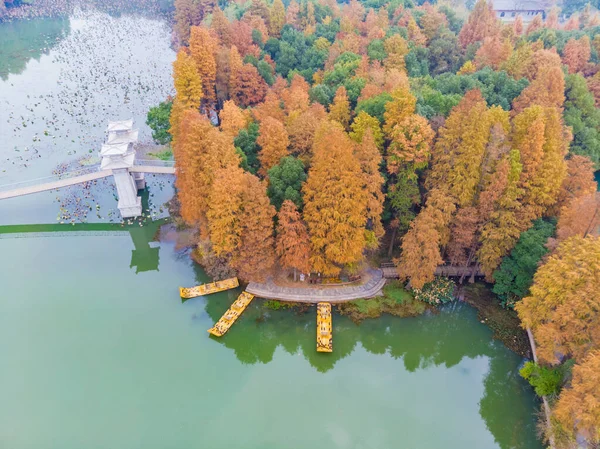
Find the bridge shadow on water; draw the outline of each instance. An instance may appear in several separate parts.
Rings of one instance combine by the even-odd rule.
[[[23,238],[48,237],[73,236],[77,234],[93,236],[129,234],[134,247],[131,251],[130,269],[135,269],[136,274],[149,271],[159,271],[160,257],[160,246],[155,238],[161,226],[168,222],[168,218],[154,221],[148,220],[142,220],[142,227],[139,220],[129,225],[124,225],[108,223],[77,223],[72,225],[58,224],[7,225],[0,227],[0,238]]]

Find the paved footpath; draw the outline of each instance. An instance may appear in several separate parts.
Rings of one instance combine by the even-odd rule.
[[[369,272],[370,278],[365,284],[358,285],[318,287],[303,288],[285,287],[276,285],[270,280],[264,283],[251,282],[245,290],[259,298],[308,303],[316,303],[320,302],[339,303],[360,299],[370,298],[381,295],[382,289],[386,282],[381,270],[372,268]]]
[[[74,177],[59,180],[42,184],[18,188],[12,190],[0,191],[0,200],[38,193],[40,192],[58,189],[94,180],[112,176],[112,170],[102,170]],[[132,172],[154,174],[175,174],[175,168],[162,166],[134,166],[128,170]]]

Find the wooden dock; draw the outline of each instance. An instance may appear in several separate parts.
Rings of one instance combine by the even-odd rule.
[[[244,291],[240,295],[232,305],[212,328],[207,331],[214,336],[220,337],[224,335],[230,328],[243,312],[253,299],[255,296]]]
[[[332,327],[331,304],[322,302],[317,304],[317,352],[332,352]]]
[[[223,280],[212,283],[204,284],[189,288],[179,287],[181,299],[188,299],[209,294],[216,293],[231,289],[237,288],[239,284],[237,277]]]

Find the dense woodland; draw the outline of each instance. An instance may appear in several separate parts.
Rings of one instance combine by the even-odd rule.
[[[490,3],[479,0],[465,19],[447,5],[415,4],[410,0],[367,0],[341,4],[331,0],[221,2],[176,0],[175,40],[180,46],[174,66],[175,98],[152,111],[155,121],[169,124],[155,127],[157,139],[171,142],[176,162],[178,196],[182,220],[199,230],[198,256],[219,276],[233,270],[244,280],[262,280],[275,268],[332,276],[359,271],[367,257],[378,252],[393,257],[401,277],[417,290],[433,280],[436,266],[447,264],[480,268],[506,307],[515,308],[538,344],[540,363],[550,371],[574,359],[573,374],[558,379],[566,385],[559,397],[553,397],[552,431],[557,447],[572,447],[576,437],[600,444],[600,241],[598,235],[600,199],[593,173],[600,165],[600,19],[588,6],[567,18],[556,8],[524,25],[520,18],[507,25],[498,21]]]

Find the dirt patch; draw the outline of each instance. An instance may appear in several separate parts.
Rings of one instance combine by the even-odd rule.
[[[493,332],[493,338],[501,341],[511,350],[521,356],[531,358],[531,351],[526,332],[521,326],[521,322],[514,310],[502,308],[497,298],[485,284],[481,283],[476,283],[470,285],[464,286],[462,293],[464,296],[464,301],[474,307],[478,312],[478,317],[481,322],[487,325]]]

